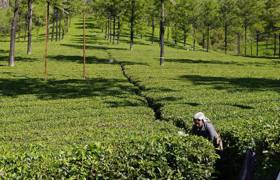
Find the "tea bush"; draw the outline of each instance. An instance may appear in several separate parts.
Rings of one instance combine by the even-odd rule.
[[[199,137],[191,137],[169,136],[161,137],[148,141],[131,140],[129,142],[118,144],[115,149],[105,148],[97,144],[89,145],[82,148],[78,147],[63,151],[57,154],[53,153],[45,155],[39,154],[34,147],[23,153],[1,156],[0,163],[1,174],[0,177],[5,178],[25,179],[38,178],[47,178],[62,179],[66,178],[77,179],[91,178],[110,179],[198,179],[209,179],[214,171],[214,166],[215,162],[218,157],[215,153],[211,144],[206,140]]]

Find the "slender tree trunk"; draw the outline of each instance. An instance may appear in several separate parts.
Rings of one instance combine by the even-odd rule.
[[[19,6],[20,0],[15,0],[14,14],[11,25],[10,43],[10,47],[9,60],[9,66],[13,67],[14,65],[15,67],[15,44],[16,38],[17,22],[19,14]]]
[[[83,75],[84,79],[87,79],[86,66],[86,30],[85,19],[86,21],[85,12],[83,15]]]
[[[27,30],[28,26],[27,28],[28,24],[25,24],[24,29],[24,38],[23,39],[25,43],[26,40],[27,34]],[[26,21],[26,23],[27,23],[27,22]]]
[[[107,26],[107,39],[109,42],[110,36],[110,17],[108,17]]]
[[[62,26],[62,22],[61,24],[62,19],[60,15],[59,20],[59,40],[61,40]]]
[[[279,54],[278,53],[280,59],[280,34],[279,32],[278,39],[278,44],[279,42],[278,46],[278,50]]]
[[[160,27],[160,65],[162,66],[164,63],[164,42],[165,26],[165,13],[164,0],[161,0],[161,12]]]
[[[169,41],[170,35],[170,27],[169,26],[165,27],[167,28],[167,41]]]
[[[186,46],[187,37],[187,33],[186,29],[184,29],[183,34],[183,44],[185,48]]]
[[[47,65],[48,50],[48,46],[49,32],[48,23],[49,25],[49,12],[50,2],[51,1],[47,0],[47,4],[46,19],[46,30],[45,45],[45,49],[44,60],[45,64],[44,69],[45,67],[44,72],[45,80],[49,79],[48,78],[48,65],[47,67],[48,63]]]
[[[240,43],[241,39],[241,36],[239,32],[237,34],[237,55],[240,55],[241,51],[241,46],[240,48],[241,45],[241,41]]]
[[[152,44],[154,44],[154,40],[155,28],[155,24],[154,15],[152,18]]]
[[[196,49],[196,31],[194,27],[193,32],[193,51],[197,50]]]
[[[9,6],[9,0],[0,0],[0,9],[3,8],[8,8]]]
[[[250,42],[251,46],[250,48],[251,52],[251,58],[253,55],[253,42],[251,38],[251,44]]]
[[[274,37],[274,56],[278,55],[277,54],[277,36],[275,32]]]
[[[120,37],[121,27],[119,26],[121,26],[120,22],[120,18],[118,15],[118,27],[117,40],[117,44],[119,44]]]
[[[256,55],[258,58],[259,54],[259,33],[257,30],[256,35]]]
[[[225,37],[224,44],[224,50],[226,55],[227,53],[227,32],[228,28],[227,24],[225,24],[224,29],[224,37],[225,35],[224,39]]]
[[[203,35],[202,40],[202,45],[204,51],[205,49],[205,33],[203,31],[202,37]]]
[[[112,18],[111,16],[110,16],[109,20],[110,18],[109,23],[109,39],[111,44],[112,40]]]
[[[54,35],[55,25],[55,13],[56,9],[54,7],[53,11],[54,9],[54,17],[52,19],[52,32],[51,41],[55,40],[54,39]]]
[[[34,0],[28,0],[28,17],[27,15],[28,19],[28,41],[27,50],[27,54],[31,54],[32,52],[32,18],[33,10],[32,12],[33,6],[32,8],[33,4],[32,5],[33,1]]]
[[[210,25],[208,25],[207,30],[207,47],[206,52],[209,52],[210,38]]]
[[[245,35],[244,33],[245,39],[244,51],[244,55],[247,56],[247,25],[245,25],[244,27],[244,31]]]
[[[106,25],[105,32],[105,39],[108,40],[109,38],[109,18],[108,16],[107,21],[105,27]]]
[[[131,3],[131,11],[130,26],[130,50],[132,50],[134,43],[134,29],[135,13],[135,0],[132,0]]]
[[[114,15],[113,20],[113,44],[115,44],[116,34],[116,18]]]
[[[62,29],[62,40],[63,40],[65,35],[65,31],[63,27]]]
[[[55,19],[56,23],[56,41],[58,41],[58,25],[59,15],[57,7],[56,10],[56,16],[55,14],[56,21]]]
[[[266,53],[267,55],[268,53],[268,43],[269,39],[269,35],[268,33],[266,40],[266,48],[265,46],[266,50],[265,49]]]

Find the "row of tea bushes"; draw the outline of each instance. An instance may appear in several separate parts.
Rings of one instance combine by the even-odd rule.
[[[128,142],[117,144],[115,148],[105,147],[97,144],[89,145],[82,147],[77,147],[55,153],[43,155],[34,145],[23,153],[8,154],[8,152],[0,158],[0,178],[24,179],[35,178],[53,178],[57,179],[66,178],[79,179],[86,178],[109,179],[167,179],[209,179],[214,171],[214,165],[218,157],[215,153],[212,145],[206,140],[200,137],[188,136],[185,137],[176,135],[175,136],[159,137],[149,141],[132,140]]]

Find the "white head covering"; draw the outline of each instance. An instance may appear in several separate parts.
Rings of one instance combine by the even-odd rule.
[[[203,114],[205,113],[200,112],[196,113],[193,117],[194,121],[196,119],[202,120],[206,122],[210,122],[210,120]]]

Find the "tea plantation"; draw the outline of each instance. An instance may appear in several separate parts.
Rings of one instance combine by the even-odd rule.
[[[164,66],[159,66],[159,44],[151,44],[145,37],[136,39],[135,45],[132,51],[129,50],[128,37],[123,35],[119,44],[113,44],[104,39],[104,33],[94,25],[92,21],[88,22],[87,39],[87,67],[88,79],[84,80],[82,76],[83,64],[81,19],[74,19],[70,30],[62,42],[50,42],[48,61],[49,78],[46,82],[43,78],[43,58],[44,47],[43,34],[35,38],[33,45],[33,53],[30,57],[25,54],[26,42],[17,42],[16,67],[7,67],[9,41],[1,41],[0,52],[0,149],[0,177],[6,179],[60,179],[64,178],[81,179],[85,178],[112,179],[235,179],[240,171],[246,150],[251,149],[255,150],[257,155],[256,179],[275,179],[280,169],[280,63],[279,59],[248,58],[221,54],[216,52],[191,51],[181,48],[166,46],[166,57]],[[212,121],[224,141],[224,152],[218,154],[209,141],[189,134],[193,113],[203,111]],[[186,134],[180,135],[179,131],[185,131]]]

